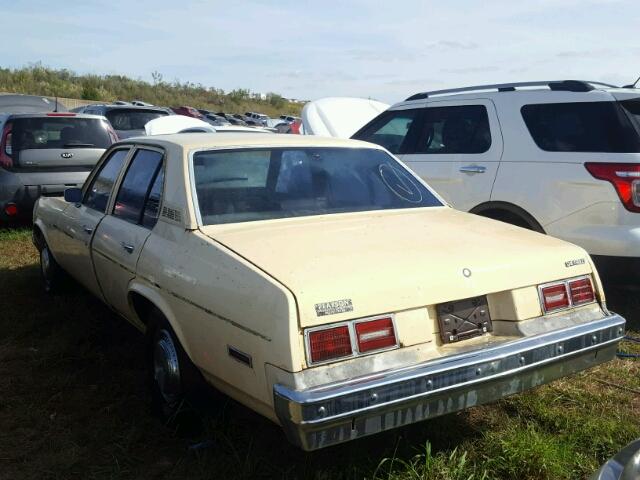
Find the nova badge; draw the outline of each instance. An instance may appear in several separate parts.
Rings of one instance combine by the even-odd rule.
[[[69,152],[64,152],[60,154],[61,157],[65,159],[69,159],[73,157],[73,153]]]
[[[579,258],[581,259],[576,259],[567,261],[565,262],[565,266],[568,268],[573,266],[582,265],[586,263],[586,260],[583,258]]]

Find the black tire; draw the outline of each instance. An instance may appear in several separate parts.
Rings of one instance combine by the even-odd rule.
[[[47,244],[45,242],[40,250],[40,269],[43,286],[45,292],[52,294],[60,293],[63,289],[66,278],[65,273],[59,265],[51,253]]]
[[[149,314],[147,330],[147,345],[148,379],[151,391],[153,411],[166,423],[178,423],[183,413],[193,411],[193,399],[201,387],[203,381],[199,371],[191,362],[170,325],[161,312],[153,308]]]

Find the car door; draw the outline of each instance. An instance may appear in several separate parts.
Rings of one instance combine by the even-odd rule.
[[[127,298],[129,282],[135,277],[137,262],[141,251],[157,219],[160,201],[163,189],[164,175],[163,162],[164,154],[162,150],[149,147],[136,149],[131,156],[125,172],[115,194],[107,214],[97,228],[92,248],[95,271],[105,299],[116,311],[129,318],[131,313]]]
[[[121,173],[122,168],[129,153],[130,148],[120,148],[110,152],[97,168],[86,183],[82,202],[78,204],[73,204],[64,209],[57,227],[62,234],[59,238],[59,247],[57,253],[57,260],[64,269],[68,273],[93,293],[101,298],[101,291],[96,279],[91,258],[91,244],[97,227],[103,219],[110,200],[113,187]]]
[[[437,101],[427,103],[420,117],[414,122],[399,157],[415,172],[424,179],[454,207],[461,210],[467,211],[481,203],[490,200],[492,188],[499,166],[503,150],[502,137],[495,108],[490,100],[479,99],[460,101]]]

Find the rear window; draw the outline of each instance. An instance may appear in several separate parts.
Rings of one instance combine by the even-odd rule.
[[[522,106],[521,112],[528,129],[538,147],[545,151],[562,152],[594,152],[617,153],[635,153],[640,152],[640,136],[629,120],[621,106],[616,102],[576,102],[568,103],[534,104]]]
[[[353,138],[377,144],[385,148],[392,153],[399,154],[409,131],[413,124],[414,120],[420,115],[420,109],[412,109],[410,110],[404,110],[388,111],[383,113],[354,135]]]
[[[640,132],[640,97],[635,99],[622,101],[620,103],[625,110],[629,115],[633,122],[635,122],[636,126]]]
[[[93,119],[74,117],[37,117],[33,118],[13,118],[12,142],[13,152],[31,149],[55,149],[94,148],[107,149],[112,143],[108,130],[108,124],[102,119]]]
[[[393,158],[384,151],[372,149],[330,148],[277,148],[224,151],[204,151],[195,153],[193,161],[195,186],[201,217],[204,224],[217,224],[348,212],[442,206],[441,202],[418,180]]]
[[[123,131],[134,130],[144,130],[146,123],[157,118],[167,115],[169,113],[152,110],[130,109],[112,109],[114,110],[107,111],[105,115],[115,130]]]

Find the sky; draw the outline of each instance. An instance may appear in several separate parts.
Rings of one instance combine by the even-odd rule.
[[[54,68],[66,68],[81,73],[120,74],[151,81],[151,72],[160,72],[166,81],[188,81],[222,89],[247,88],[254,92],[276,92],[286,97],[311,100],[327,96],[358,96],[393,103],[419,91],[483,84],[533,80],[578,79],[597,80],[618,85],[632,83],[640,74],[640,1],[592,0],[489,1],[351,0],[270,0],[128,0],[0,0],[0,28],[6,41],[0,42],[0,66],[15,68],[38,62]]]

